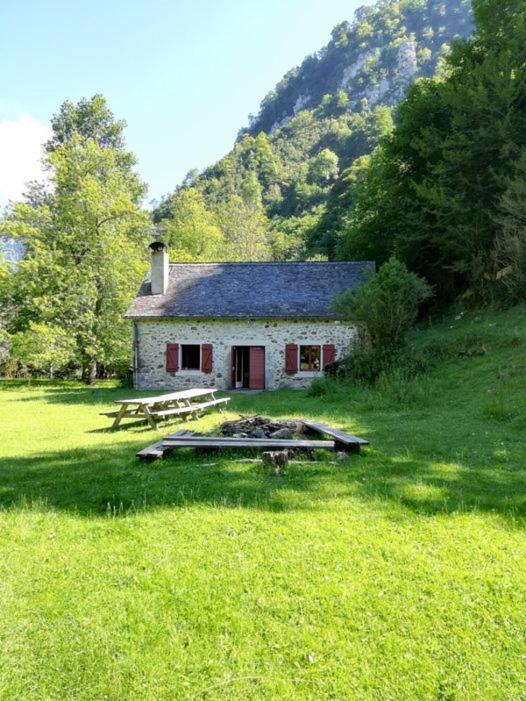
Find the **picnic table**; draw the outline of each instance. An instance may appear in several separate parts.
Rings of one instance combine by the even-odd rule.
[[[202,411],[215,406],[220,409],[230,401],[230,397],[216,398],[215,394],[216,390],[212,388],[206,389],[196,388],[154,396],[115,400],[115,404],[120,404],[120,409],[110,412],[102,412],[102,414],[114,418],[111,428],[117,428],[123,418],[131,418],[135,420],[146,420],[152,428],[157,429],[157,422],[172,416],[191,416],[196,418]]]

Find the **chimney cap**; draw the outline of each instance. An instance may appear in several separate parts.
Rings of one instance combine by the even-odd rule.
[[[163,241],[157,240],[149,244],[149,248],[153,251],[155,252],[159,251],[166,250],[166,246]]]

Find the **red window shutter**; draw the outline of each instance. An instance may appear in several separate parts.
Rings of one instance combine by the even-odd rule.
[[[327,344],[323,346],[323,368],[324,368],[334,362],[336,356],[336,352],[334,344]]]
[[[285,369],[286,373],[291,374],[297,373],[298,369],[298,348],[297,344],[287,344],[285,350]]]
[[[211,373],[213,365],[213,349],[212,344],[202,344],[201,351],[201,371],[204,373]]]
[[[166,372],[177,372],[179,368],[178,366],[179,356],[179,344],[173,344],[169,343],[166,347]]]

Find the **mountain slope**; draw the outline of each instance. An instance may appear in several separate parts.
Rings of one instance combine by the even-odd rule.
[[[339,194],[363,156],[370,154],[382,136],[392,129],[392,109],[403,96],[407,86],[418,77],[434,75],[453,40],[471,35],[472,27],[470,0],[380,0],[375,5],[358,9],[353,24],[345,22],[335,27],[328,45],[288,73],[264,99],[259,114],[251,118],[248,128],[242,129],[232,151],[201,174],[191,173],[180,188],[162,202],[153,213],[154,221],[172,224],[173,239],[176,243],[179,224],[174,223],[184,206],[184,190],[197,192],[208,228],[197,234],[205,238],[212,218],[224,236],[223,255],[235,258],[239,246],[232,245],[232,230],[257,232],[259,256],[284,260],[304,258],[318,252],[330,252],[333,221],[326,211],[335,185]],[[321,247],[311,242],[320,238],[329,241]],[[258,227],[251,225],[257,213]],[[225,211],[229,226],[224,227]]]
[[[434,0],[403,0],[399,2],[380,0],[376,5],[363,7],[356,11],[354,23],[344,22],[333,29],[330,42],[319,52],[306,58],[300,66],[291,70],[263,100],[259,114],[251,119],[248,132],[254,134],[263,131],[271,133],[289,121],[302,109],[315,109],[326,95],[334,95],[343,90],[348,96],[350,109],[358,109],[361,100],[367,100],[370,106],[381,104],[394,105],[401,99],[408,84],[418,77],[433,75],[439,62],[453,40],[470,35],[473,27],[470,0],[450,0],[446,2]]]

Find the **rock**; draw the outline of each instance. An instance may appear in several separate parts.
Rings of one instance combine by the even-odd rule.
[[[257,438],[261,439],[269,437],[285,439],[290,439],[301,432],[303,426],[302,422],[297,420],[287,421],[288,420],[281,421],[258,415],[250,417],[243,417],[236,421],[229,421],[224,423],[221,428],[220,432],[222,436],[231,436],[240,438],[244,437]]]
[[[343,460],[347,459],[348,455],[348,453],[342,451],[338,451],[336,454],[336,458],[339,460]]]
[[[295,103],[293,108],[293,112],[294,116],[298,114],[308,103],[310,99],[311,99],[309,95],[300,95],[297,99]]]
[[[250,432],[250,437],[255,438],[266,438],[267,436],[265,432],[262,428],[256,428]]]
[[[291,430],[287,428],[282,428],[270,434],[270,438],[277,439],[292,439],[293,435]]]
[[[280,129],[293,119],[293,115],[285,115],[280,119],[275,121],[271,127],[269,131],[269,134],[273,134],[276,130]]]
[[[344,69],[341,81],[339,87],[340,90],[345,90],[349,84],[358,74],[362,69],[367,61],[374,57],[378,50],[374,49],[367,52],[360,53],[355,61]]]
[[[235,434],[237,429],[237,422],[231,421],[227,422],[225,422],[221,427],[221,434],[225,436],[231,436]]]

